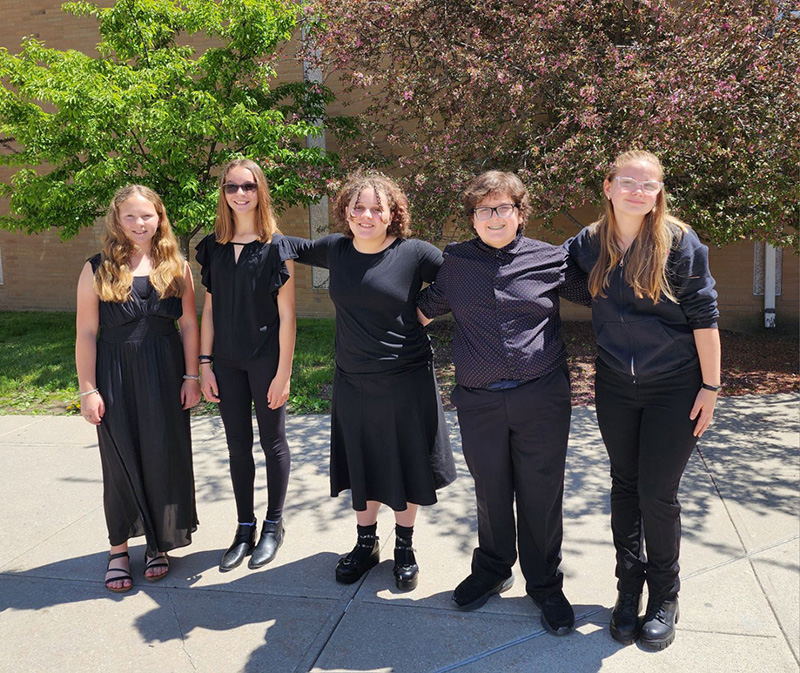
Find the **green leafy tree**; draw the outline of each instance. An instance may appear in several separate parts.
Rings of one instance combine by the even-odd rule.
[[[277,208],[312,202],[326,191],[326,180],[338,161],[336,155],[306,144],[306,139],[319,133],[322,125],[344,128],[344,121],[326,118],[325,107],[333,98],[329,88],[304,81],[277,83],[275,68],[280,49],[296,31],[301,9],[291,0],[120,0],[107,9],[90,2],[66,2],[61,8],[72,15],[96,17],[101,37],[95,55],[50,49],[35,39],[26,39],[18,55],[0,49],[0,134],[3,147],[0,163],[14,168],[9,181],[0,183],[0,194],[8,199],[10,213],[0,218],[0,227],[30,232],[60,227],[62,238],[70,238],[105,212],[114,190],[125,184],[142,181],[160,194],[185,251],[190,237],[213,223],[217,194],[215,175],[221,165],[237,155],[253,158],[264,167]],[[211,45],[199,54],[191,44]]]
[[[795,3],[782,0],[629,0],[527,0],[523,2],[460,0],[313,0],[315,15],[320,17],[319,45],[327,71],[343,79],[352,96],[367,109],[360,119],[364,132],[347,153],[361,152],[362,160],[398,168],[413,201],[415,225],[429,238],[436,238],[453,213],[464,184],[478,172],[492,168],[516,171],[531,190],[535,216],[549,224],[598,199],[604,170],[619,152],[636,147],[653,150],[664,163],[675,209],[707,239],[720,244],[750,237],[797,249],[800,218],[798,195],[800,156],[800,26]]]

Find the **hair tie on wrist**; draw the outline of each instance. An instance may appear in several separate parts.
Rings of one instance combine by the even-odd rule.
[[[722,389],[722,385],[713,385],[703,382],[701,388],[713,392],[718,392]]]

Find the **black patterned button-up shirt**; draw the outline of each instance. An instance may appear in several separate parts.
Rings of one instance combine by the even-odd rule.
[[[544,376],[565,362],[566,352],[560,333],[559,296],[584,305],[590,304],[586,274],[572,262],[564,248],[519,235],[509,245],[498,249],[486,245],[478,238],[466,242],[447,245],[444,254],[444,262],[434,282],[418,295],[418,305],[425,317],[432,318],[452,311],[456,325],[452,351],[456,381],[459,385],[475,388],[502,387],[509,383],[529,381]]]

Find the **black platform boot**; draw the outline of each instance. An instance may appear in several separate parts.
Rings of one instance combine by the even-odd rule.
[[[379,539],[376,534],[377,524],[370,526],[357,526],[358,538],[356,545],[347,555],[339,560],[335,570],[336,581],[345,584],[351,584],[357,581],[370,569],[379,563],[380,557]]]
[[[239,524],[232,544],[224,554],[219,567],[220,572],[227,572],[239,566],[247,555],[251,553],[255,543],[256,522],[254,521],[252,525],[245,525]]]
[[[610,620],[610,635],[619,642],[626,645],[634,643],[639,635],[640,624],[639,615],[641,608],[641,593],[619,592]]]
[[[394,552],[394,560],[393,573],[396,583],[397,589],[408,591],[417,587],[419,575],[419,567],[416,561],[412,544],[413,527],[405,527],[396,525],[396,531],[397,535]]]
[[[672,600],[649,601],[640,631],[639,642],[648,649],[661,650],[671,645],[675,638],[675,626],[679,617],[678,602],[676,598]]]

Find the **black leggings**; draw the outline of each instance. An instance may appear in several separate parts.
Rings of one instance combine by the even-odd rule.
[[[702,382],[699,367],[663,378],[656,382],[631,384],[598,361],[595,388],[598,423],[610,458],[612,483],[611,498],[611,521],[616,554],[616,572],[619,591],[640,593],[646,581],[651,599],[671,600],[677,596],[679,589],[679,554],[681,533],[680,506],[677,496],[681,477],[698,439],[692,435],[697,420],[690,420],[689,415]]]
[[[253,455],[253,433],[251,404],[254,403],[261,444],[266,460],[268,498],[267,519],[276,521],[281,518],[288,485],[291,460],[285,430],[285,405],[275,410],[268,408],[267,391],[277,369],[277,356],[244,360],[215,360],[214,369],[218,384],[220,401],[219,407],[227,438],[231,475],[239,523],[246,523],[254,520],[254,495],[255,465]]]

